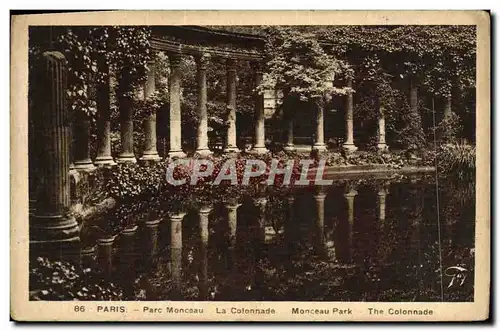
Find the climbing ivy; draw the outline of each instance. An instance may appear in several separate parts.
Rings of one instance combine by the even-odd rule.
[[[315,34],[290,27],[275,26],[266,28],[267,38],[266,50],[267,60],[267,69],[262,83],[259,87],[260,92],[274,88],[285,91],[289,97],[295,97],[302,101],[311,101],[317,103],[323,100],[324,96],[335,94],[345,94],[348,89],[336,87],[332,83],[338,75],[346,71],[348,67],[346,63],[330,54],[323,48]]]

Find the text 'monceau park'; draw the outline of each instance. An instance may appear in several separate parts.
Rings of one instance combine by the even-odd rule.
[[[317,26],[30,26],[29,35],[29,180],[30,300],[114,300],[335,301],[474,301],[474,280],[476,87],[476,30],[474,26]],[[262,172],[245,180],[245,171],[255,171],[255,159],[264,165]],[[280,172],[268,182],[269,172],[290,166],[290,176]],[[179,186],[166,179],[170,168],[176,180],[187,180]],[[189,178],[203,170],[207,172],[192,186]],[[236,179],[217,181],[218,174],[227,175],[232,172]],[[312,179],[320,177],[332,183],[322,186]],[[192,165],[206,164],[202,170]]]

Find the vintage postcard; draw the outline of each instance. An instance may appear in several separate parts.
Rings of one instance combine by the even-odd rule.
[[[11,30],[11,318],[17,321],[476,321],[489,318],[490,272],[490,17],[487,11],[117,11],[13,16]]]

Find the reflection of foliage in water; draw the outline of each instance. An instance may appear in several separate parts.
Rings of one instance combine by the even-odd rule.
[[[287,219],[288,199],[291,193],[296,202],[300,198],[298,193],[310,198],[314,193],[313,187],[293,193],[285,189],[268,190],[265,226],[274,228],[274,236],[259,239],[258,224],[255,220],[257,209],[251,196],[240,198],[243,204],[238,213],[238,233],[237,247],[229,250],[228,227],[223,203],[214,204],[209,223],[209,238],[207,252],[208,277],[206,281],[209,290],[207,298],[199,298],[202,281],[198,218],[196,212],[197,205],[193,206],[183,222],[183,253],[181,297],[186,300],[304,300],[349,301],[441,301],[441,277],[443,277],[444,301],[469,301],[473,299],[474,265],[474,185],[463,181],[449,182],[440,177],[440,203],[441,243],[438,242],[435,185],[431,179],[425,184],[402,177],[392,184],[387,196],[386,218],[384,224],[370,223],[376,217],[371,206],[375,206],[380,185],[388,184],[386,180],[356,180],[358,193],[355,204],[358,211],[354,222],[364,221],[365,226],[353,230],[353,261],[341,260],[339,246],[343,236],[341,224],[346,216],[335,213],[331,214],[333,224],[325,224],[326,255],[321,255],[312,247],[315,243],[309,234],[312,230],[296,223],[300,238],[287,241],[283,231]],[[132,282],[134,291],[129,300],[169,300],[178,298],[172,296],[171,264],[168,247],[161,252],[156,268],[142,271]],[[466,268],[467,279],[462,287],[457,280],[448,288],[453,277],[444,274],[444,269],[455,266]],[[341,195],[345,182],[354,185],[352,181],[338,181],[332,189]],[[312,206],[302,206],[309,223],[314,218]],[[143,200],[146,209],[160,209],[161,205],[150,204]],[[169,210],[156,210],[159,216]],[[327,200],[326,207],[338,199]],[[439,272],[442,263],[443,275]]]

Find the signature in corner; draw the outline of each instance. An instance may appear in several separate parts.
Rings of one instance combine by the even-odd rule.
[[[448,267],[445,271],[445,275],[451,277],[452,277],[450,282],[447,288],[448,288],[452,287],[456,282],[459,286],[462,286],[467,278],[467,274],[468,270],[466,268],[459,266],[450,266],[452,267]]]

